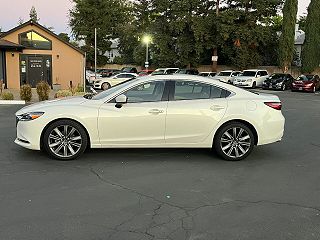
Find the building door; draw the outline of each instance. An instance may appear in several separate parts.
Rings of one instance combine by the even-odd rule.
[[[42,81],[46,81],[51,87],[52,85],[52,59],[50,55],[28,55],[25,54],[21,55],[20,60],[21,84],[29,84],[32,86],[31,87],[35,88],[38,82]]]
[[[43,68],[44,66],[43,57],[35,57],[29,56],[28,59],[28,72],[27,76],[28,82],[32,87],[36,87],[36,84],[41,81],[44,80],[44,75]]]
[[[5,63],[5,52],[0,50],[0,81],[2,80],[5,85],[6,83],[6,73],[5,75],[6,71],[5,73],[6,68]]]

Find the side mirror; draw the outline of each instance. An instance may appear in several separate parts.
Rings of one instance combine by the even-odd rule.
[[[116,105],[115,107],[118,108],[120,108],[124,105],[122,104],[126,104],[128,99],[127,100],[127,95],[126,97],[123,93],[122,95],[120,95],[115,99]]]

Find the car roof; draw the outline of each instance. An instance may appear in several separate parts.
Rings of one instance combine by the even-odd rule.
[[[178,70],[180,68],[159,68],[154,71],[159,70],[164,70],[173,69],[177,69]]]
[[[245,71],[268,71],[265,69],[245,69],[247,70],[242,70]]]

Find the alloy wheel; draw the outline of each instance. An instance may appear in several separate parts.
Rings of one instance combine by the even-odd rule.
[[[244,129],[240,127],[232,127],[227,130],[223,133],[221,138],[220,141],[220,145],[221,149],[225,155],[226,154],[229,157],[235,159],[243,157],[250,149],[252,144],[252,140],[248,132]]]
[[[103,83],[102,86],[102,90],[108,90],[110,88],[110,84],[108,83]]]
[[[77,154],[80,150],[82,146],[82,139],[81,135],[78,130],[74,127],[69,125],[62,125],[55,127],[50,133],[48,139],[48,145],[51,152],[55,155],[62,158],[68,158],[73,156]]]

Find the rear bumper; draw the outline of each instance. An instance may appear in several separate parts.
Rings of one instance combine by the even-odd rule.
[[[261,129],[259,135],[258,144],[256,145],[263,145],[281,141],[283,137],[284,133],[285,125],[285,119],[280,110],[277,114],[269,114],[267,119],[264,121],[262,131]],[[277,110],[272,110],[272,109],[269,111],[279,111]]]

